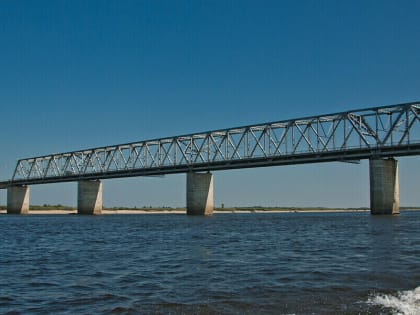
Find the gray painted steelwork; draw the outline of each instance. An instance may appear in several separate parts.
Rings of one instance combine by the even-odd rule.
[[[356,110],[338,113],[211,131],[178,136],[96,148],[29,158],[19,160],[11,180],[0,184],[0,189],[9,186],[136,176],[159,175],[177,173],[221,170],[331,161],[356,161],[361,159],[416,155],[420,154],[420,102],[402,104]]]

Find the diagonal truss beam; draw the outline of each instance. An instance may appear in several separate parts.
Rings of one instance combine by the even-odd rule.
[[[90,149],[22,159],[18,161],[10,184],[33,184],[49,182],[70,181],[86,178],[91,179],[164,174],[181,172],[278,165],[367,158],[374,156],[387,156],[420,154],[420,102],[355,110],[332,114],[308,117],[199,133]]]

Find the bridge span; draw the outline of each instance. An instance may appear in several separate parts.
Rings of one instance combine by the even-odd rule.
[[[197,133],[94,148],[21,159],[17,163],[12,178],[7,181],[0,182],[0,189],[7,189],[7,213],[27,213],[29,205],[29,185],[78,181],[78,213],[100,214],[102,208],[102,179],[125,177],[187,173],[187,214],[211,214],[213,210],[213,176],[210,171],[296,164],[341,161],[353,162],[368,158],[370,162],[370,194],[372,214],[395,214],[399,212],[398,171],[396,156],[420,155],[420,102],[408,103],[354,110],[342,112]]]

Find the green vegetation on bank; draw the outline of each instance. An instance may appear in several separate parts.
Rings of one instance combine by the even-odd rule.
[[[222,211],[230,211],[234,210],[239,211],[312,211],[333,210],[366,210],[370,209],[366,207],[354,208],[340,208],[318,207],[292,207],[294,206],[286,207],[269,207],[257,206],[254,206],[250,207],[244,207],[222,208],[215,208],[215,210]]]
[[[274,207],[252,206],[247,207],[243,206],[239,207],[223,207],[215,207],[214,210],[217,211],[224,211],[228,212],[241,211],[268,211],[322,211],[337,210],[348,211],[360,211],[369,210],[368,207],[351,208],[327,207],[292,207],[294,206],[286,207]],[[155,211],[174,211],[185,210],[185,207],[181,207],[179,208],[166,206],[158,207],[147,206],[139,207],[129,207],[125,206],[115,207],[105,207],[104,205],[103,210],[126,210]],[[30,205],[29,209],[34,211],[39,210],[75,210],[78,208],[59,204],[54,205],[46,204],[42,205]],[[419,210],[420,207],[411,206],[405,207],[401,206],[400,209],[403,210]],[[5,210],[8,208],[4,205],[0,205],[0,210]]]
[[[181,210],[185,210],[185,208],[179,208],[166,206],[158,207],[154,207],[150,206],[146,207],[147,206],[139,207],[128,207],[124,206],[118,207],[105,207],[104,205],[103,210],[130,210],[137,211],[135,210],[142,211],[169,211],[174,210],[172,211]]]
[[[42,205],[31,205],[29,206],[29,210],[67,210],[76,210],[76,208],[75,207],[67,206],[59,204],[55,205],[44,204]]]
[[[76,207],[74,207],[58,204],[56,205],[45,204],[41,205],[31,205],[29,206],[29,210],[35,210],[33,211],[40,210],[76,210]],[[7,208],[8,207],[4,205],[0,205],[0,210],[6,210]]]

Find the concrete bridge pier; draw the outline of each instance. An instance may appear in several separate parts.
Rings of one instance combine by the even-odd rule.
[[[214,207],[213,196],[213,175],[210,173],[198,173],[189,172],[187,175],[187,215],[212,215]]]
[[[83,214],[92,215],[101,214],[102,210],[102,182],[98,180],[94,180],[90,181],[86,180],[87,181],[79,181],[78,184],[78,205],[77,203],[78,214]]]
[[[7,214],[29,214],[29,186],[12,186],[7,188]]]
[[[375,215],[378,214],[384,214],[388,215],[399,214],[399,193],[398,170],[398,161],[392,158],[388,159],[375,159],[369,159],[370,185],[370,204],[371,214]]]

